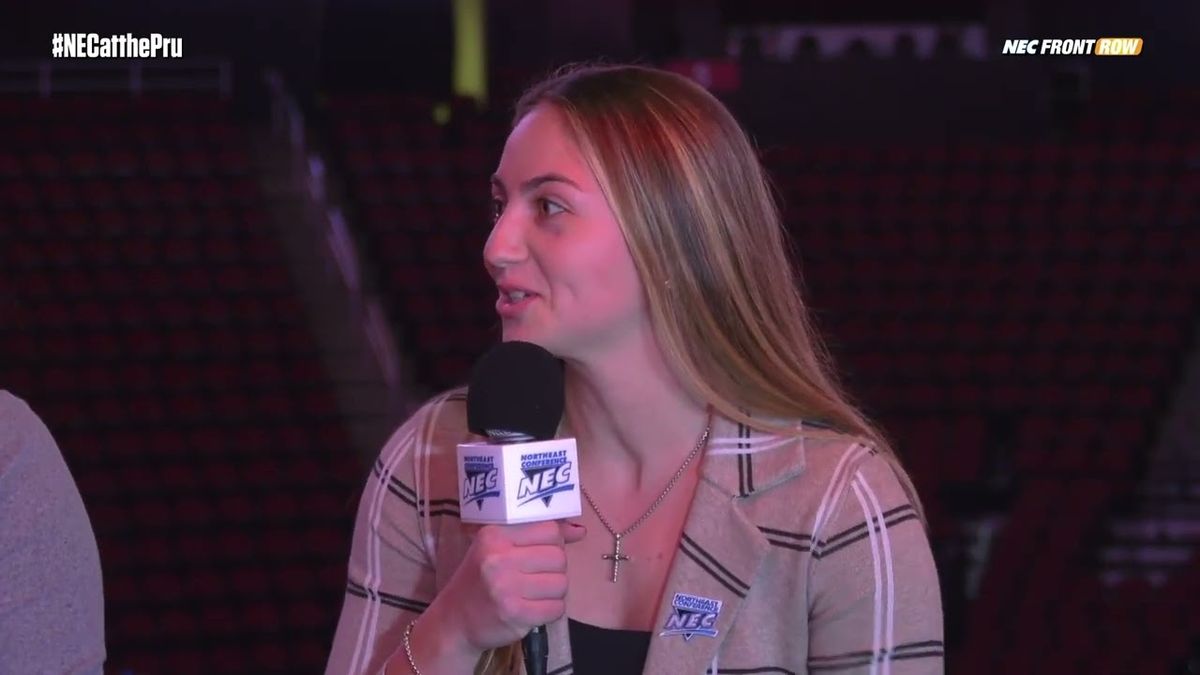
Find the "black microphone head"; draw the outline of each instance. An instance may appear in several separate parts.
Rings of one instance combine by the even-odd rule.
[[[564,383],[562,362],[544,348],[528,342],[510,341],[497,344],[481,357],[473,367],[467,397],[468,426],[471,432],[498,440],[546,440],[554,437],[564,409]]]

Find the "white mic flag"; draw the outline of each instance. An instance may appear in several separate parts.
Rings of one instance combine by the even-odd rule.
[[[483,524],[514,524],[577,517],[581,515],[577,449],[574,437],[561,439],[501,444],[485,442],[461,443],[457,448],[458,480],[461,521]]]

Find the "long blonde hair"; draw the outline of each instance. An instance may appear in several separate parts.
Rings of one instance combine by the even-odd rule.
[[[836,376],[832,357],[811,323],[769,179],[748,136],[724,105],[703,88],[685,77],[648,67],[591,63],[568,65],[526,91],[516,103],[513,126],[538,105],[552,105],[560,113],[616,216],[645,290],[653,330],[664,355],[682,384],[724,416],[768,433],[825,435],[831,432],[795,427],[794,420],[814,421],[869,444],[900,466],[886,435],[855,407]],[[519,649],[496,649],[492,665],[480,672],[505,673],[519,661]],[[915,509],[925,518],[916,491],[900,471]],[[782,426],[769,420],[792,420]]]

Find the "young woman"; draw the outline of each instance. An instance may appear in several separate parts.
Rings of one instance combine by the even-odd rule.
[[[578,66],[563,71],[529,90],[517,104],[514,123],[492,182],[494,225],[482,257],[498,288],[503,339],[535,342],[565,361],[566,407],[559,435],[577,438],[586,504],[580,522],[474,527],[458,519],[455,446],[468,438],[463,389],[449,391],[426,404],[385,446],[363,495],[351,554],[348,591],[328,668],[328,673],[521,673],[519,641],[533,626],[548,624],[551,673],[666,673],[943,672],[942,618],[937,577],[917,494],[884,438],[841,393],[827,352],[809,323],[766,176],[746,135],[721,102],[686,78],[641,66]]]

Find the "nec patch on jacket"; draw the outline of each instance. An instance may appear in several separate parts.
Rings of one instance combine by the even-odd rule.
[[[672,601],[673,613],[668,618],[660,636],[682,635],[686,642],[696,635],[715,637],[719,631],[715,628],[722,605],[722,601],[681,593],[675,593]]]

